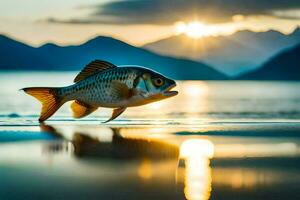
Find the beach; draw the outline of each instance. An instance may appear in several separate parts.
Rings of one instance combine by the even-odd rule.
[[[17,90],[23,87],[34,86],[60,86],[71,84],[74,73],[57,72],[49,73],[8,73],[0,73],[1,104],[0,109],[0,199],[171,199],[300,199],[300,176],[300,98],[298,82],[230,81],[178,81],[179,96],[171,99],[141,107],[129,109],[117,119],[107,124],[101,123],[109,117],[111,110],[101,108],[94,115],[78,120],[72,119],[68,103],[52,118],[41,125],[37,120],[40,107],[39,102]]]

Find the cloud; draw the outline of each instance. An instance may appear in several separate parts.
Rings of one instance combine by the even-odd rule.
[[[89,24],[157,24],[161,25],[172,24],[177,21],[188,21],[196,19],[209,23],[218,23],[231,21],[234,15],[243,15],[247,16],[252,15],[263,15],[286,18],[287,17],[281,13],[288,12],[291,10],[300,10],[300,1],[292,0],[210,0],[133,0],[125,0],[121,1],[113,1],[105,4],[90,6],[91,13],[83,19],[77,19],[61,20],[53,18],[48,19],[48,22],[55,23]],[[299,19],[299,15],[291,16],[289,14],[289,19]]]

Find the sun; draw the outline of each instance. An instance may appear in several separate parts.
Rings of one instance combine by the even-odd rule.
[[[195,39],[207,36],[213,35],[214,33],[212,27],[203,23],[199,21],[193,21],[188,23],[182,22],[177,22],[175,25],[177,35],[178,34],[185,34],[190,37]]]

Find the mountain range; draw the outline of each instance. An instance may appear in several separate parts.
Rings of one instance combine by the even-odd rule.
[[[258,69],[238,77],[238,79],[245,80],[300,80],[300,44],[292,48],[285,50],[282,52],[276,55],[266,62],[259,68]]]
[[[231,35],[223,36],[208,36],[197,39],[193,39],[185,35],[174,36],[144,45],[143,47],[152,51],[165,55],[188,58],[197,61],[202,61],[212,66],[216,69],[230,76],[234,76],[251,71],[259,67],[270,58],[284,49],[289,48],[299,43],[300,43],[300,29],[298,26],[291,34],[287,35],[281,33],[277,31],[272,30],[265,32],[239,31]]]
[[[203,63],[184,59],[175,58],[168,56],[163,56],[144,49],[132,46],[119,40],[114,39],[110,37],[99,36],[84,43],[76,46],[59,46],[55,44],[49,43],[36,48],[12,39],[2,35],[0,37],[0,69],[5,70],[75,70],[79,71],[89,62],[96,59],[105,60],[113,63],[117,65],[139,65],[147,67],[167,75],[172,78],[182,80],[186,79],[221,80],[228,78],[222,73]]]
[[[248,80],[300,80],[300,43],[277,53],[260,65],[252,67],[252,70],[234,78],[227,76],[210,66],[201,62],[167,56],[163,56],[145,49],[133,46],[110,37],[99,36],[84,43],[79,45],[64,46],[60,46],[51,43],[45,44],[39,47],[33,47],[21,42],[12,39],[0,34],[0,70],[31,70],[74,71],[79,71],[88,63],[93,60],[98,59],[109,61],[117,65],[139,65],[147,67],[167,75],[172,78],[180,80],[225,80],[229,79]],[[273,43],[279,44],[281,42],[274,39]],[[224,58],[225,61],[231,59],[228,54],[228,57]],[[258,59],[253,56],[252,60]]]

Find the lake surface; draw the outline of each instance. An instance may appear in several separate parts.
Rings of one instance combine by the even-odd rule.
[[[160,102],[127,110],[120,117],[108,124],[100,124],[110,116],[111,110],[102,108],[88,117],[78,120],[72,119],[68,104],[62,107],[58,113],[44,124],[37,123],[40,106],[36,100],[17,89],[33,86],[62,86],[71,84],[76,73],[39,72],[21,73],[0,73],[0,199],[184,199],[197,200],[220,199],[300,199],[300,82],[212,81],[188,81],[178,82],[179,96]]]

